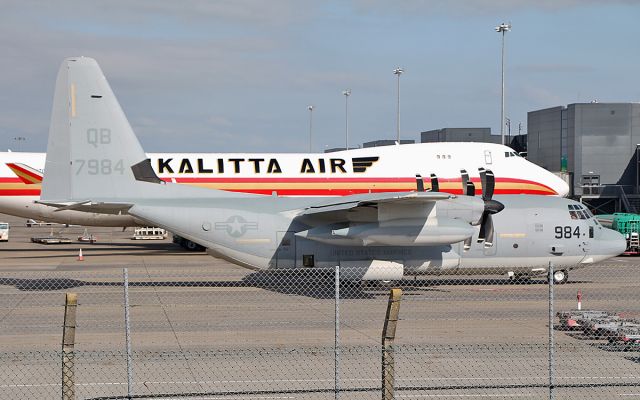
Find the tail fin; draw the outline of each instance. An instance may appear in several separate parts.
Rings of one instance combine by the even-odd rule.
[[[95,60],[87,57],[66,58],[59,69],[54,97],[43,183],[42,198],[47,200],[80,201],[91,199],[107,199],[130,198],[142,194],[146,184],[135,180],[143,176],[140,180],[153,181],[157,179],[143,150],[100,68]]]
[[[43,174],[39,171],[25,164],[19,163],[5,163],[17,177],[24,183],[28,185],[36,184],[40,184],[43,179]]]

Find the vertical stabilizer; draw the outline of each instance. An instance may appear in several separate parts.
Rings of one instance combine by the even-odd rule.
[[[146,156],[106,79],[97,63],[94,59],[85,57],[66,58],[60,68],[57,78],[54,97],[41,199],[52,200],[79,201],[103,198],[114,199],[139,195],[149,183],[137,182],[131,167],[146,160]]]

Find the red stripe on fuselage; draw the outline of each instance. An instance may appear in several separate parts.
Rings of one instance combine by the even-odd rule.
[[[40,196],[40,189],[0,189],[0,196]]]

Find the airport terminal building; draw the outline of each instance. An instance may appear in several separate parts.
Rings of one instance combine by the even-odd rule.
[[[551,171],[566,173],[570,178],[570,184],[572,195],[602,212],[622,211],[633,212],[640,211],[639,171],[638,167],[640,143],[640,103],[597,103],[577,103],[538,110],[529,112],[527,123],[528,143],[527,148],[529,160]]]

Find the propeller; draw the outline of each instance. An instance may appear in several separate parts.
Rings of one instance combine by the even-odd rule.
[[[439,183],[438,179],[436,175],[432,173],[430,176],[431,182],[431,191],[434,192],[439,192]]]
[[[465,195],[470,196],[474,196],[475,194],[475,186],[473,183],[469,178],[469,176],[466,170],[463,169],[459,172],[461,172],[462,182],[462,194]]]
[[[428,191],[435,192],[439,192],[439,182],[437,176],[434,174],[430,174],[431,185],[431,189]],[[420,174],[416,174],[416,189],[418,192],[422,192],[426,191],[425,188],[424,181],[421,175]]]
[[[479,172],[482,185],[482,198],[484,202],[484,210],[480,222],[480,229],[477,241],[479,243],[485,242],[484,243],[485,248],[493,246],[494,228],[492,219],[492,215],[504,210],[504,204],[492,199],[495,187],[495,177],[492,171],[479,168]]]
[[[418,192],[423,192],[425,191],[423,178],[422,177],[420,174],[416,174],[416,187]]]

